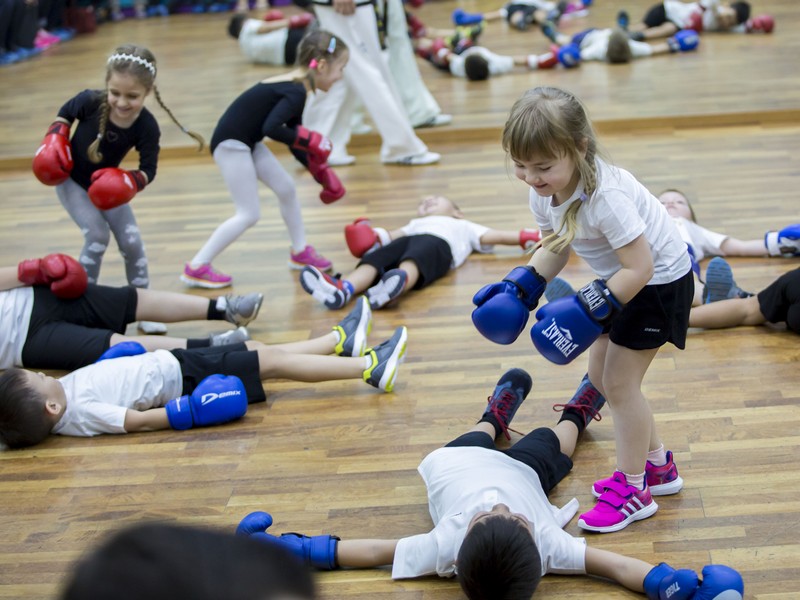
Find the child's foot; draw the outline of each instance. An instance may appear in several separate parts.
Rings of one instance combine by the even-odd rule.
[[[683,481],[679,474],[674,462],[672,452],[668,450],[666,454],[667,460],[665,465],[661,466],[657,466],[649,461],[646,462],[645,475],[647,486],[650,490],[651,495],[655,496],[670,495],[678,493],[683,488]],[[607,478],[594,482],[592,489],[592,494],[596,497],[600,497],[611,478]]]
[[[223,273],[214,270],[210,263],[203,264],[195,268],[187,262],[183,274],[179,277],[184,283],[190,287],[194,287],[210,289],[215,289],[232,286],[232,277]]]
[[[371,365],[363,373],[363,380],[377,388],[390,393],[393,389],[399,365],[403,361],[407,345],[407,329],[404,325],[397,328],[391,338],[366,352],[371,358]]]
[[[703,303],[706,304],[726,299],[747,297],[753,295],[748,292],[743,291],[735,282],[730,265],[722,257],[713,257],[709,263],[706,272],[705,282],[703,294]]]
[[[555,22],[549,20],[545,20],[545,21],[541,23],[540,28],[543,34],[554,43],[558,43],[557,39],[558,33],[557,26]]]
[[[502,375],[497,384],[492,395],[488,399],[488,405],[481,419],[498,425],[507,439],[511,439],[508,431],[509,425],[519,407],[528,395],[532,387],[532,380],[529,374],[522,369],[514,368]]]
[[[547,283],[544,294],[548,302],[550,302],[568,296],[577,294],[576,292],[567,281],[559,277],[555,277],[551,281]]]
[[[625,31],[627,31],[630,23],[629,14],[624,10],[620,10],[617,14],[617,25]]]
[[[225,312],[225,320],[238,326],[242,326],[246,325],[256,318],[263,300],[263,294],[259,293],[249,293],[251,294],[239,295],[229,294],[225,296],[226,305]]]
[[[297,253],[290,252],[290,259],[289,264],[290,268],[298,270],[310,265],[322,271],[329,271],[332,267],[332,262],[316,252],[312,245],[307,245],[301,252]]]
[[[164,323],[149,321],[140,321],[136,327],[142,332],[149,335],[163,335],[167,333],[167,327]]]
[[[356,301],[356,305],[346,317],[332,328],[339,336],[339,340],[334,348],[337,355],[348,356],[362,356],[366,353],[367,337],[371,330],[372,320],[372,312],[366,297],[360,296]]]
[[[306,266],[302,271],[300,275],[300,282],[303,289],[318,301],[322,303],[327,307],[331,309],[336,309],[344,307],[350,299],[350,294],[339,277],[333,277],[312,266]]]
[[[246,328],[242,326],[236,329],[220,333],[209,335],[211,346],[220,346],[241,343],[250,340],[250,335]]]
[[[583,378],[577,390],[571,400],[565,404],[553,404],[553,410],[557,412],[571,413],[579,416],[583,423],[583,430],[587,427],[592,420],[600,421],[602,418],[599,412],[605,403],[605,398],[591,383],[586,373]],[[564,416],[559,420],[564,420]]]
[[[471,25],[479,23],[483,20],[483,15],[480,13],[468,13],[460,8],[456,8],[452,14],[452,21],[457,26]]]
[[[391,302],[400,296],[404,290],[408,279],[407,274],[403,269],[391,269],[382,276],[379,282],[367,290],[366,295],[373,310],[379,309]]]
[[[605,480],[605,487],[594,507],[589,511],[579,516],[578,526],[585,530],[606,533],[618,531],[635,521],[642,520],[651,516],[658,510],[658,506],[652,498],[649,487],[645,486],[645,490],[639,490],[633,486],[628,485],[625,475],[617,470],[610,479]]]

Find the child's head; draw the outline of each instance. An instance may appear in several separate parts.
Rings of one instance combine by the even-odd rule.
[[[230,36],[236,39],[238,39],[242,28],[245,22],[248,18],[247,14],[241,13],[237,13],[230,19],[227,31]]]
[[[456,562],[458,579],[464,593],[472,600],[529,600],[536,589],[541,578],[541,558],[532,534],[531,524],[523,515],[512,513],[506,505],[498,504],[489,512],[479,512],[473,517],[463,541]]]
[[[98,163],[102,160],[100,144],[105,134],[109,119],[118,127],[127,128],[134,124],[143,109],[146,96],[153,92],[159,104],[182,131],[197,141],[201,150],[205,142],[202,137],[184,128],[177,120],[171,111],[164,103],[155,84],[157,69],[156,60],[153,54],[146,48],[130,44],[117,47],[106,62],[106,89],[102,99],[98,137],[89,147],[87,152],[91,162]]]
[[[502,146],[513,162],[516,176],[533,188],[539,196],[555,196],[559,202],[566,201],[582,180],[584,197],[589,198],[594,193],[597,183],[595,159],[597,152],[596,135],[585,108],[578,98],[571,93],[555,87],[538,87],[528,91],[513,105],[502,135]],[[559,230],[553,233],[555,237],[566,228],[565,234],[550,249],[557,252],[571,242],[576,232],[576,217],[582,202],[575,202],[567,211]]]
[[[65,406],[58,393],[62,386],[56,379],[19,368],[9,368],[0,377],[0,441],[12,449],[35,445],[47,438],[54,425],[63,414]]]
[[[486,58],[479,54],[475,53],[467,56],[464,60],[464,65],[466,78],[472,81],[483,81],[488,79],[490,75],[489,64]]]
[[[744,1],[731,2],[728,6],[723,4],[719,6],[717,14],[719,22],[720,28],[724,29],[728,29],[744,23],[750,18],[750,4]]]
[[[417,213],[420,217],[436,215],[439,216],[448,216],[456,218],[462,218],[463,214],[458,206],[452,201],[442,196],[435,195],[422,198],[419,203],[417,209]]]
[[[669,215],[673,217],[681,217],[696,223],[696,217],[690,202],[685,194],[679,190],[675,189],[667,189],[660,193],[658,197],[659,201],[664,205]]]
[[[332,85],[342,77],[344,68],[349,58],[349,53],[346,44],[338,37],[322,29],[311,29],[299,43],[297,54],[297,61],[300,66],[307,68],[306,77],[312,90],[319,89],[323,91],[328,91]]]
[[[606,58],[609,63],[614,64],[623,64],[631,62],[632,58],[632,54],[629,43],[630,39],[628,33],[619,28],[615,28],[612,32],[609,38]]]

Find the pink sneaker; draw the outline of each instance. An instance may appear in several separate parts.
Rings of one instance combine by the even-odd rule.
[[[293,269],[300,270],[307,266],[312,266],[322,271],[329,271],[332,267],[332,263],[327,259],[317,253],[313,246],[307,245],[302,252],[296,253],[290,252],[290,257],[289,266]]]
[[[188,262],[180,278],[187,286],[211,289],[227,287],[232,285],[232,277],[217,271],[213,269],[209,263],[204,264],[196,268],[192,268]]]
[[[35,36],[34,45],[37,48],[45,49],[60,42],[62,40],[56,36],[51,34],[44,29],[40,29]]]
[[[651,516],[658,510],[658,506],[652,498],[649,488],[646,486],[644,490],[639,490],[632,486],[628,485],[624,474],[617,470],[610,479],[605,480],[606,486],[593,509],[579,516],[578,526],[585,530],[603,533],[619,531],[634,521],[642,520]]]
[[[683,481],[680,476],[673,460],[673,456],[671,451],[667,451],[666,455],[667,459],[667,463],[662,466],[657,466],[649,461],[646,462],[645,472],[647,485],[652,496],[661,496],[679,493],[683,486]],[[606,478],[593,483],[592,492],[595,497],[600,497],[611,478]]]

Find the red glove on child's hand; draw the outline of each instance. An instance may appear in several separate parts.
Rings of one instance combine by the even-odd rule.
[[[56,296],[66,299],[73,299],[82,296],[88,285],[88,278],[85,269],[73,258],[64,254],[50,254],[41,259],[31,259],[20,262],[18,266],[18,280],[28,285],[50,285],[50,289]]]

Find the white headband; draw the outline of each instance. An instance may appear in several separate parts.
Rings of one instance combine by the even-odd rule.
[[[135,62],[142,65],[150,71],[154,78],[156,75],[156,69],[154,64],[147,60],[141,57],[130,54],[126,54],[114,54],[110,56],[107,62],[109,64],[119,61],[128,61]]]

